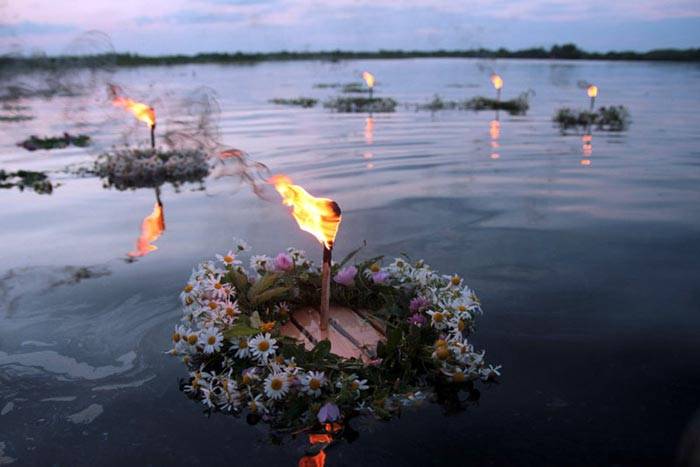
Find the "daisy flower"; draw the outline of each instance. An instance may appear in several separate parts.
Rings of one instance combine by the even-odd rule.
[[[262,363],[266,363],[269,357],[275,354],[277,348],[276,344],[277,340],[271,337],[270,333],[261,334],[261,333],[250,340],[249,344],[252,355]]]
[[[367,384],[367,380],[365,379],[361,380],[357,378],[354,378],[350,383],[350,389],[354,391],[363,391],[368,389],[369,387]]]
[[[274,269],[273,260],[269,256],[265,255],[255,255],[250,258],[250,267],[259,273]]]
[[[296,266],[301,266],[307,262],[306,253],[305,251],[290,247],[286,250]]]
[[[250,347],[248,339],[244,337],[240,337],[238,340],[234,339],[232,342],[232,347],[235,351],[235,357],[242,359],[248,358],[250,355]]]
[[[221,276],[217,275],[208,279],[205,283],[205,291],[215,298],[221,300],[227,299],[231,292],[231,285],[222,283]]]
[[[285,396],[289,389],[288,376],[284,373],[272,373],[264,380],[264,390],[267,397],[273,399],[278,400]]]
[[[234,265],[241,264],[241,261],[237,260],[233,251],[229,250],[226,254],[222,255],[216,254],[216,258],[224,264],[226,268],[231,267]]]
[[[321,388],[326,384],[326,380],[324,372],[318,372],[310,371],[301,379],[302,385],[302,390],[307,393],[316,397],[321,396]]]
[[[243,240],[236,237],[233,238],[233,243],[235,248],[238,253],[246,251],[249,251],[251,248],[248,243]]]
[[[445,313],[440,311],[434,311],[430,310],[426,312],[431,318],[431,322],[432,326],[439,330],[444,329],[447,325],[447,321],[448,321],[447,317]]]
[[[204,353],[210,354],[219,351],[222,345],[223,336],[216,327],[209,327],[202,330],[200,334],[199,339],[200,344],[204,347]]]

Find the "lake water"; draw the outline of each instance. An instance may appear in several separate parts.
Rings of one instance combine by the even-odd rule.
[[[481,388],[480,404],[456,415],[444,416],[438,406],[427,405],[388,423],[360,421],[360,439],[329,448],[327,465],[670,465],[700,452],[700,66],[681,64],[424,59],[420,60],[266,63],[253,66],[192,66],[121,69],[109,77],[144,98],[155,95],[161,130],[177,117],[172,103],[202,85],[218,94],[220,139],[228,146],[244,149],[275,173],[284,173],[316,195],[335,198],[344,210],[336,248],[338,258],[367,240],[365,255],[410,253],[446,273],[459,272],[481,297],[485,310],[474,339],[504,371],[499,385]],[[172,327],[180,315],[177,296],[193,265],[229,248],[233,235],[247,239],[258,252],[272,254],[291,244],[317,254],[316,240],[299,231],[280,200],[266,201],[229,178],[208,179],[204,187],[162,188],[166,230],[155,243],[159,249],[133,262],[123,261],[136,242],[143,218],[153,210],[154,190],[119,191],[104,188],[99,178],[74,176],[66,167],[90,163],[103,148],[129,142],[147,144],[148,129],[98,102],[76,111],[77,97],[26,101],[35,121],[0,124],[0,168],[46,170],[59,185],[50,196],[15,190],[0,190],[0,465],[295,465],[307,442],[301,439],[271,446],[265,427],[222,415],[208,417],[177,389],[185,370],[178,360],[165,355]],[[425,103],[435,94],[452,99],[494,94],[488,79],[493,68],[505,78],[504,99],[532,89],[531,110],[524,116],[500,115],[500,135],[490,134],[494,112],[418,112],[402,105],[392,114],[334,114],[327,110],[280,107],[267,102],[273,97],[330,97],[337,90],[313,88],[314,83],[355,82],[366,68],[378,77],[377,94],[406,103]],[[599,85],[598,105],[624,104],[633,116],[630,129],[620,134],[593,132],[591,154],[584,154],[580,135],[562,135],[550,122],[556,107],[589,105],[580,79]],[[29,152],[14,145],[31,134],[57,134],[85,131],[98,140],[95,148]],[[76,280],[76,268],[89,267],[93,277]]]

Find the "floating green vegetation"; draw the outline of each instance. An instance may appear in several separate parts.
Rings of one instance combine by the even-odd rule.
[[[487,110],[502,110],[506,111],[512,115],[521,115],[526,113],[529,108],[529,102],[530,92],[527,92],[514,99],[510,100],[498,100],[480,96],[471,99],[460,101],[454,101],[444,100],[437,95],[434,96],[433,100],[426,104],[420,104],[416,106],[416,110],[427,110],[433,112],[443,110],[470,110],[474,111]]]
[[[332,89],[339,88],[343,85],[340,83],[317,83],[313,85],[313,88],[320,89]]]
[[[365,97],[338,97],[325,102],[323,107],[331,109],[337,112],[346,113],[381,113],[394,112],[398,102],[391,98]]]
[[[297,98],[288,99],[284,98],[275,98],[270,100],[271,103],[278,105],[297,106],[305,108],[309,108],[313,107],[317,104],[318,100],[314,98],[301,97]]]
[[[367,87],[363,83],[355,82],[351,82],[353,83],[348,83],[342,86],[341,92],[346,93],[367,93],[368,91]]]
[[[40,149],[48,150],[65,148],[71,145],[79,147],[87,147],[90,143],[90,137],[86,135],[79,135],[75,136],[68,133],[64,133],[63,136],[55,137],[39,137],[35,135],[32,135],[27,139],[17,145],[29,151],[34,151]]]
[[[32,171],[20,170],[16,172],[6,172],[0,168],[0,188],[5,189],[16,187],[22,192],[26,188],[31,189],[39,194],[51,194],[54,187],[48,177],[45,173]]]
[[[120,190],[143,188],[155,188],[167,182],[177,187],[185,183],[202,182],[209,172],[209,166],[205,152],[195,150],[186,150],[182,151],[142,149],[124,149],[101,155],[95,163],[95,173],[104,179],[106,187],[113,187]]]
[[[0,115],[0,122],[19,122],[32,120],[36,117],[28,115],[16,114],[18,115]]]
[[[628,110],[623,106],[611,106],[607,107],[602,107],[592,112],[584,110],[577,110],[569,108],[564,108],[558,109],[553,118],[553,122],[559,126],[562,132],[572,128],[580,129],[584,129],[590,126],[599,130],[615,132],[624,131],[629,127],[630,121],[630,115]]]

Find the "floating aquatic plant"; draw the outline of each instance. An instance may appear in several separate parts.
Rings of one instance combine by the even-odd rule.
[[[95,163],[95,171],[97,175],[105,179],[105,185],[120,190],[142,188],[154,188],[166,183],[170,183],[175,186],[190,182],[200,182],[209,174],[209,166],[205,152],[195,150],[175,151],[171,150],[131,149],[124,149],[101,155]]]
[[[0,115],[0,122],[19,122],[32,120],[36,117],[29,115],[17,114],[15,115]]]
[[[394,112],[398,102],[391,98],[347,97],[338,97],[324,102],[324,107],[343,113],[351,113],[355,112],[368,113],[373,113]]]
[[[630,121],[630,114],[626,107],[622,106],[609,106],[607,107],[601,107],[592,112],[585,110],[578,110],[565,107],[557,110],[552,120],[559,126],[562,132],[572,128],[585,129],[590,126],[599,130],[617,132],[624,131],[629,127]]]
[[[53,190],[54,186],[45,173],[32,171],[20,170],[16,172],[6,172],[0,168],[0,188],[7,189],[17,187],[21,192],[26,188],[31,189],[39,194],[51,194]]]
[[[318,100],[314,98],[301,97],[297,98],[275,98],[270,100],[270,102],[277,105],[300,106],[298,107],[309,108],[313,107],[317,104]]]
[[[425,104],[420,104],[416,106],[416,110],[440,111],[441,110],[470,110],[474,111],[487,110],[502,110],[506,111],[512,115],[518,115],[525,114],[529,108],[529,102],[530,92],[520,94],[517,98],[509,100],[500,100],[480,96],[461,101],[457,101],[443,100],[439,95],[435,95],[432,101]]]
[[[86,135],[79,135],[75,136],[68,133],[64,133],[63,136],[53,137],[39,137],[35,135],[32,135],[27,139],[17,145],[29,151],[34,151],[38,149],[43,149],[48,150],[65,148],[71,145],[79,147],[87,147],[90,143],[90,137]]]

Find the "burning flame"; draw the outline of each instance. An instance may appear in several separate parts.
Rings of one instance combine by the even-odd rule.
[[[594,85],[589,85],[587,89],[587,95],[592,98],[597,97],[598,91],[598,87]]]
[[[490,78],[492,84],[496,90],[500,90],[503,86],[503,81],[499,74],[493,73]]]
[[[156,117],[154,108],[146,104],[138,102],[126,97],[119,95],[119,88],[115,86],[110,86],[110,93],[113,105],[124,108],[129,111],[139,120],[147,124],[152,128],[156,126]]]
[[[362,77],[368,87],[368,88],[372,89],[375,83],[375,79],[374,75],[367,71],[362,72]]]
[[[270,178],[269,183],[273,184],[283,199],[284,204],[292,207],[292,214],[301,229],[315,236],[326,248],[331,249],[338,231],[341,220],[341,210],[335,201],[325,198],[315,198],[300,186],[292,184],[291,179],[283,175],[278,175]]]
[[[153,251],[157,250],[157,246],[150,244],[157,240],[165,229],[164,219],[162,205],[156,202],[151,214],[144,218],[141,228],[141,234],[138,239],[136,245],[136,250],[129,253],[129,257],[142,257]]]
[[[310,444],[330,444],[333,440],[333,433],[339,432],[342,428],[342,424],[338,423],[326,423],[324,426],[326,433],[316,434],[309,434],[309,440]],[[300,467],[324,467],[326,459],[326,455],[324,449],[321,449],[315,456],[305,456],[300,459],[298,465]]]

